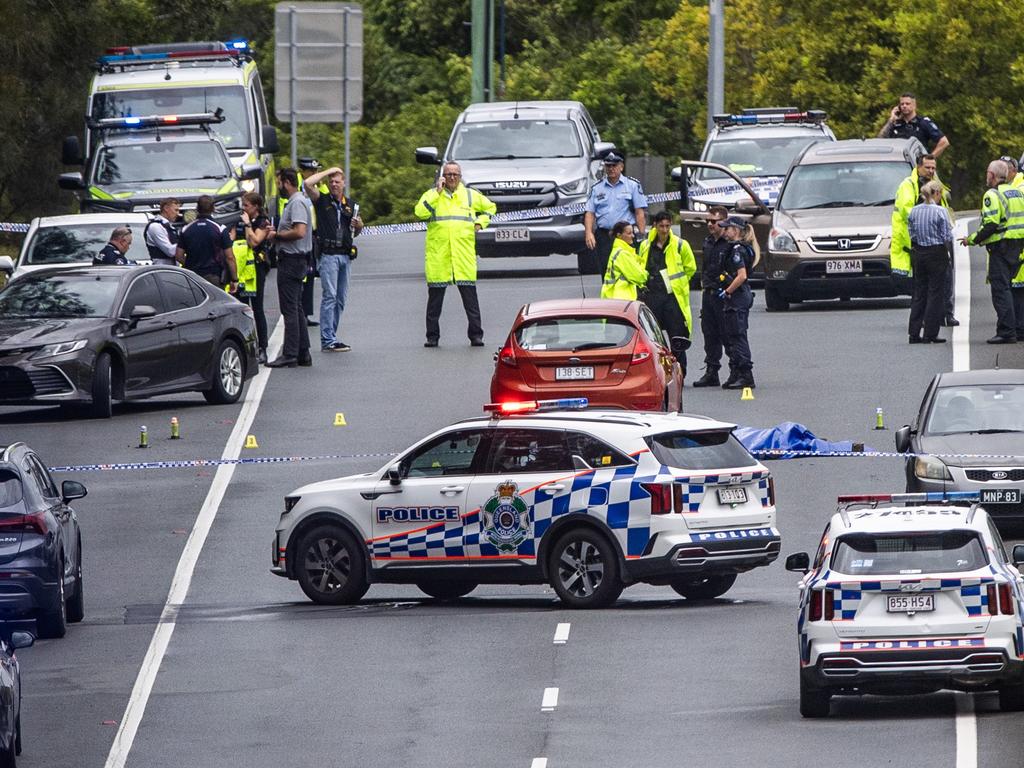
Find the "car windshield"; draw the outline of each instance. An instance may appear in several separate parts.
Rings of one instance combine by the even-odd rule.
[[[574,124],[568,120],[538,120],[520,119],[499,121],[464,123],[460,124],[452,141],[451,156],[452,160],[516,159],[573,157],[582,157],[581,144]]]
[[[897,533],[893,534],[869,533],[848,534],[837,539],[831,565],[833,571],[851,575],[892,575],[972,571],[987,566],[987,560],[982,542],[975,532],[951,530],[920,533]]]
[[[1007,432],[1024,432],[1024,385],[990,385],[982,385],[941,387],[936,392],[922,433],[928,435],[941,434]]]
[[[705,161],[727,166],[740,177],[785,176],[793,160],[802,149],[807,145],[824,140],[824,136],[816,135],[750,137],[716,141],[709,145]],[[699,169],[696,178],[701,179],[723,179],[730,178],[724,173],[710,169]]]
[[[158,142],[111,146],[104,147],[97,160],[95,176],[95,182],[103,185],[131,182],[151,182],[204,179],[223,179],[232,174],[229,165],[221,147],[215,141],[188,141],[178,142],[166,140]]]
[[[23,493],[21,481],[18,475],[10,469],[0,469],[0,510],[14,505],[21,501],[23,497]]]
[[[800,165],[793,168],[782,191],[778,207],[787,210],[876,206],[884,207],[893,205],[897,188],[913,169],[907,162],[848,162]]]
[[[198,114],[213,112],[218,108],[222,109],[225,122],[210,125],[227,148],[252,147],[245,90],[240,86],[217,86],[213,87],[159,88],[148,90],[99,92],[94,94],[92,104],[92,118],[97,119],[136,116]]]
[[[59,274],[40,276],[31,274],[11,282],[0,294],[0,317],[61,318],[105,317],[109,315],[118,291],[121,274]]]
[[[40,227],[36,230],[26,248],[23,263],[36,265],[81,262],[92,262],[93,257],[106,245],[114,228],[121,226],[131,226],[123,222],[111,222],[100,224],[81,224]],[[139,234],[133,238],[127,254],[128,260],[147,260],[149,256],[142,236]]]
[[[729,430],[697,432],[673,432],[659,434],[646,438],[647,443],[656,459],[666,466],[683,469],[721,469],[753,466],[755,461],[748,451]]]
[[[622,347],[630,343],[637,329],[626,321],[618,318],[594,317],[560,317],[523,323],[515,332],[516,341],[521,348],[528,351],[580,351],[591,349]]]

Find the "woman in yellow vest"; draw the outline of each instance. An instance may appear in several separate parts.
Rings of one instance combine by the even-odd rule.
[[[634,239],[632,224],[626,221],[618,221],[610,230],[612,245],[602,286],[601,298],[636,300],[638,296],[638,289],[647,283],[647,272],[641,264],[633,247]]]
[[[689,243],[675,235],[671,229],[672,216],[666,211],[661,211],[653,217],[653,227],[647,238],[640,244],[639,261],[647,273],[647,281],[640,293],[641,300],[649,307],[663,329],[668,332],[672,351],[679,362],[685,379],[686,367],[685,351],[690,345],[690,329],[692,325],[690,302],[690,281],[696,271],[696,262]]]
[[[256,324],[259,351],[258,356],[260,365],[267,362],[268,327],[263,305],[264,285],[270,267],[265,250],[265,241],[271,222],[263,210],[263,199],[258,193],[250,192],[242,196],[243,215],[235,227],[232,248],[238,272],[239,287],[235,297],[252,308]]]

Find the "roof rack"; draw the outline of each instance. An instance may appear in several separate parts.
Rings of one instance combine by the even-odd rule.
[[[247,41],[238,39],[224,42],[209,41],[205,42],[154,44],[135,46],[123,46],[108,48],[105,54],[99,57],[94,65],[95,69],[105,74],[134,67],[148,66],[175,61],[214,61],[229,62],[237,65],[252,58],[252,51]]]
[[[810,110],[803,112],[795,110],[783,111],[779,108],[769,108],[767,109],[744,109],[742,114],[714,114],[713,119],[717,127],[761,125],[804,124],[820,125],[827,120],[827,113],[822,110]]]

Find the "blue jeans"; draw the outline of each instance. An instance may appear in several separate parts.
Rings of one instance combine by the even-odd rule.
[[[348,289],[350,256],[342,254],[321,254],[319,270],[322,293],[320,312],[321,347],[325,347],[336,342],[337,328],[344,308]]]

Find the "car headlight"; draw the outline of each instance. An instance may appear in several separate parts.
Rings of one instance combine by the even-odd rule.
[[[52,344],[45,346],[32,355],[30,359],[36,359],[55,356],[73,352],[80,350],[85,347],[87,343],[86,339],[72,341]]]
[[[795,240],[791,234],[782,229],[772,228],[769,238],[768,246],[770,251],[796,253],[798,250]]]
[[[257,181],[252,179],[246,179],[241,181],[240,185],[242,190],[246,193],[255,192],[257,188]]]
[[[915,459],[914,468],[915,476],[921,479],[942,480],[953,480],[945,464],[938,458],[931,456],[920,456]]]
[[[567,195],[578,194],[585,191],[587,178],[583,177],[558,186],[558,191],[563,194]]]

